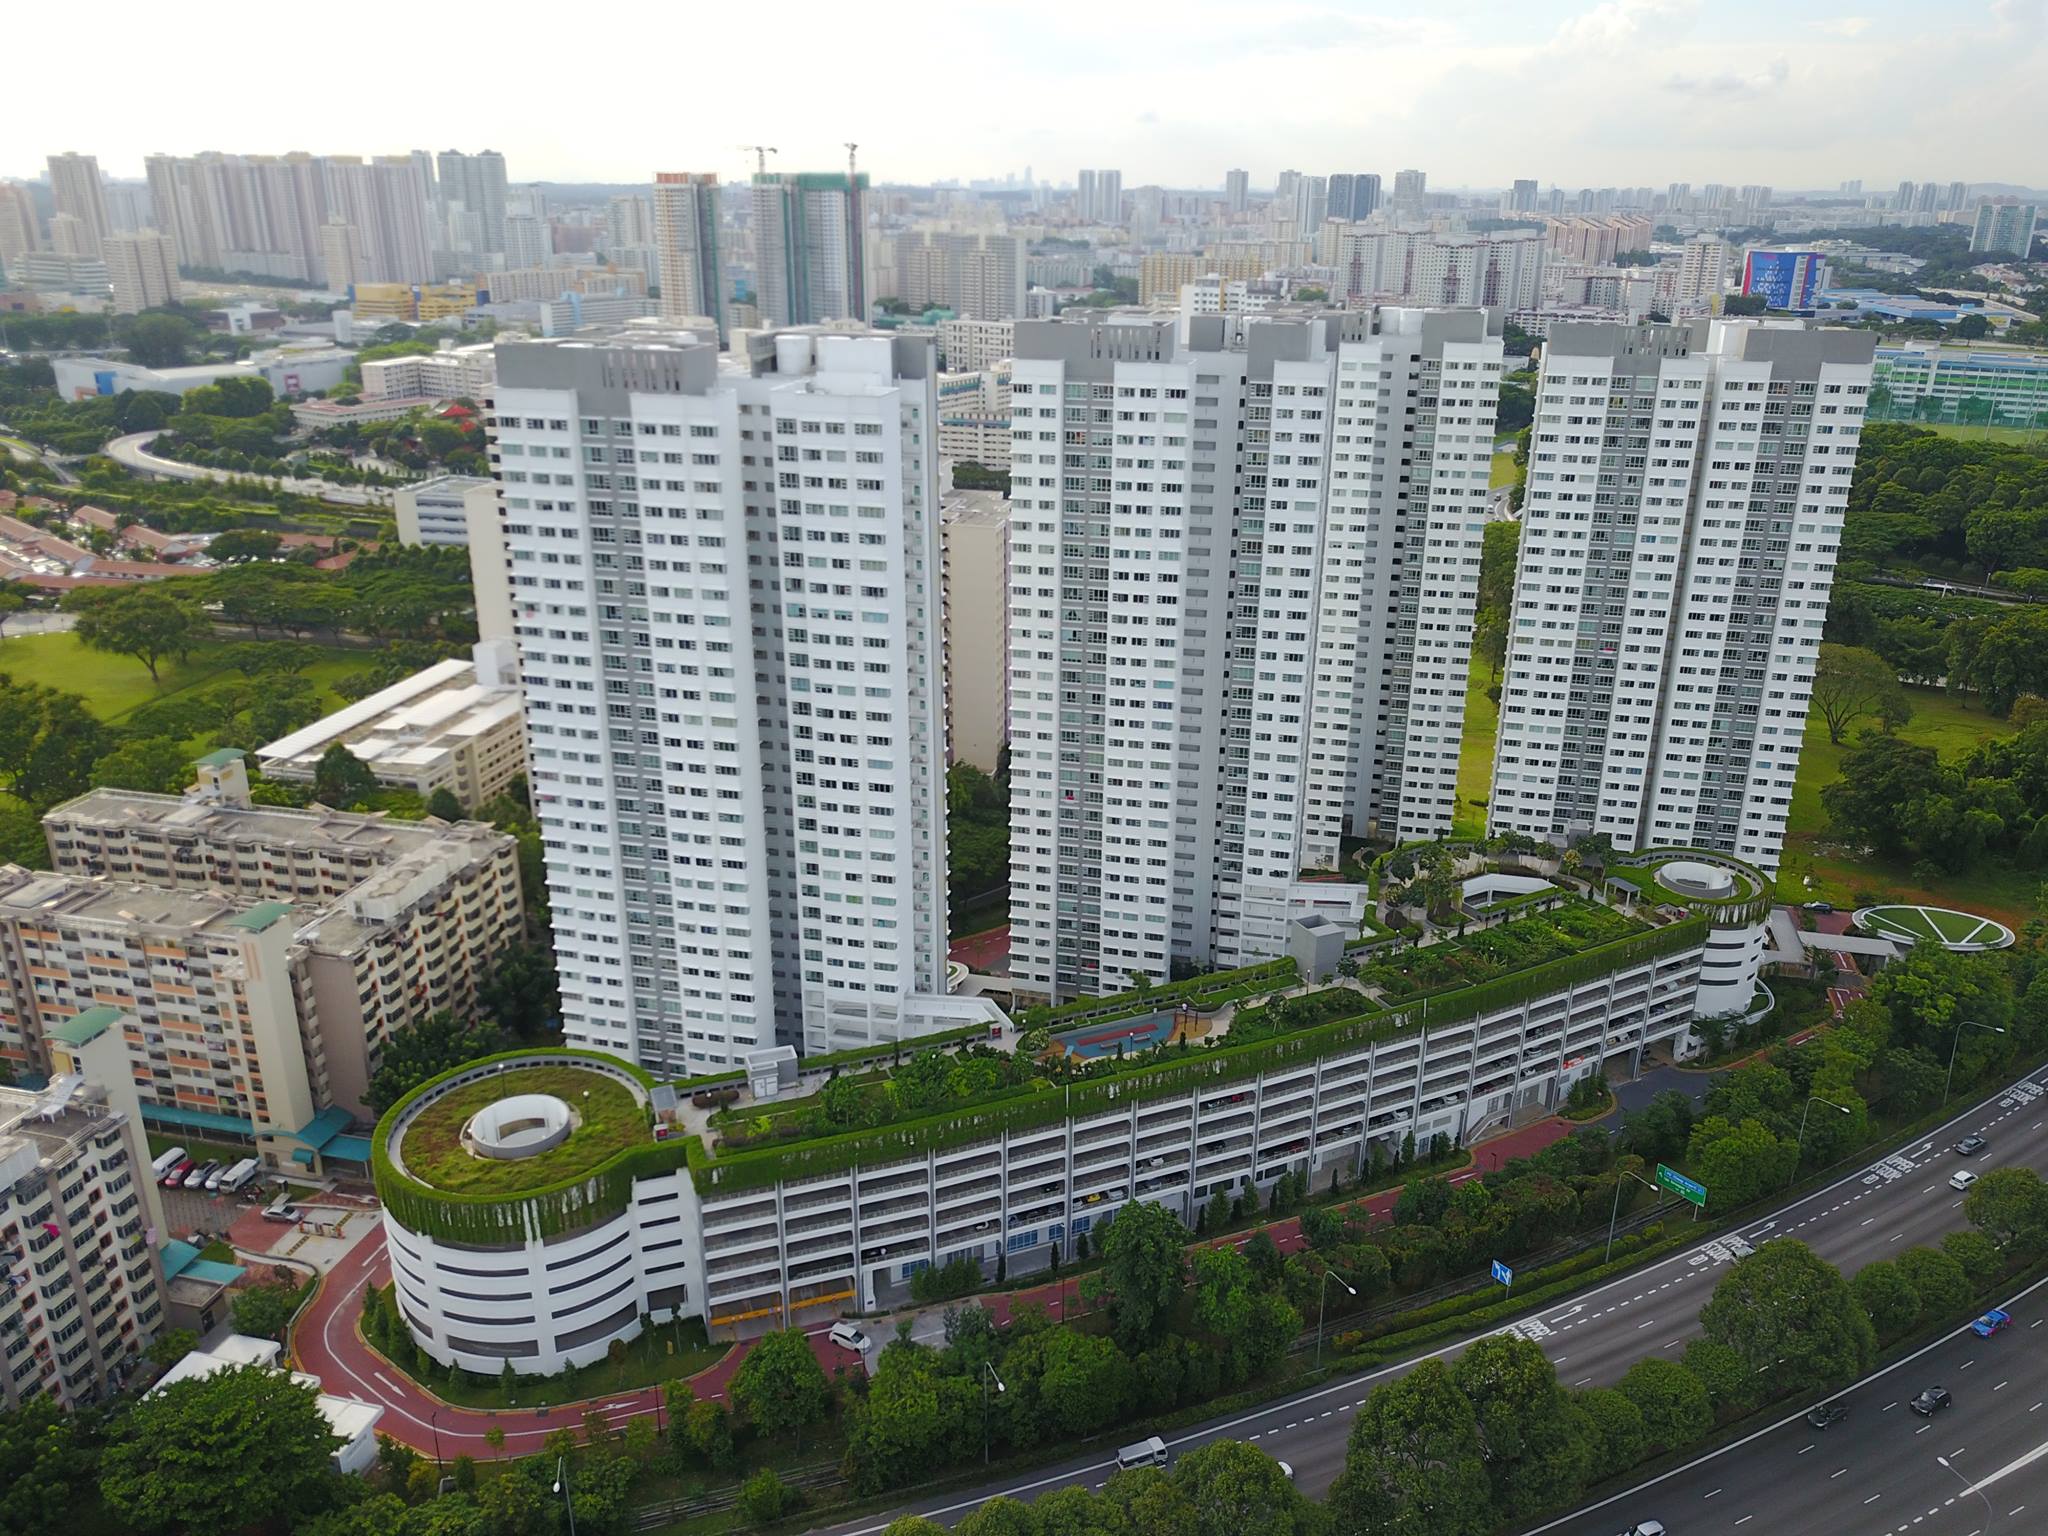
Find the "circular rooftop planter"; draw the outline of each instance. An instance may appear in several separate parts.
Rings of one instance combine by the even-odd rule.
[[[1862,931],[1910,945],[1922,943],[1938,945],[1954,953],[1977,953],[2007,948],[2016,943],[2012,929],[1995,920],[1955,909],[1913,904],[1892,904],[1861,908],[1853,913],[1853,922]]]

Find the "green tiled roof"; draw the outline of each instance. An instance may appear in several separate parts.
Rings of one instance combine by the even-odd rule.
[[[46,1031],[48,1038],[73,1047],[81,1047],[107,1031],[122,1015],[120,1010],[106,1005],[97,1005]]]
[[[198,766],[223,767],[242,760],[248,755],[243,749],[229,748],[220,748],[196,760]]]
[[[226,926],[252,932],[263,932],[291,911],[288,905],[273,901],[265,901],[257,904],[247,911],[227,920]]]

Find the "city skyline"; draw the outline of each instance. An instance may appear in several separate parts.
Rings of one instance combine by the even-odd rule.
[[[843,166],[849,137],[877,184],[999,178],[1029,165],[1040,180],[1070,186],[1077,166],[1118,165],[1128,186],[1222,187],[1226,169],[1247,166],[1257,188],[1285,167],[1421,165],[1442,189],[1503,187],[1532,175],[1545,185],[1758,178],[1789,188],[1940,176],[1965,141],[1982,181],[2023,185],[2042,171],[2028,147],[2048,140],[2048,101],[2025,86],[2048,66],[2048,2],[1985,0],[1936,15],[1895,1],[1838,5],[1793,20],[1750,0],[1711,11],[1694,0],[1606,0],[1431,14],[1416,6],[1200,10],[1163,37],[1142,18],[1086,13],[1087,50],[1066,46],[1073,29],[1034,18],[901,11],[886,56],[890,71],[932,75],[962,56],[994,61],[977,76],[977,95],[1054,103],[1082,93],[1125,110],[948,117],[938,130],[929,94],[880,92],[850,104],[841,92],[795,89],[767,110],[739,79],[707,81],[682,103],[620,92],[600,120],[482,111],[472,92],[418,93],[407,100],[405,144],[320,145],[333,135],[250,122],[246,102],[227,92],[181,102],[174,143],[156,114],[167,60],[162,50],[109,50],[93,60],[99,107],[89,131],[65,134],[115,178],[140,179],[145,155],[251,147],[384,153],[488,139],[521,181],[642,183],[652,162],[695,165],[736,181],[752,160],[737,144],[757,126],[781,146],[771,169]],[[263,36],[286,57],[324,46],[319,16],[263,13]],[[1972,96],[2004,102],[2000,133],[1967,136],[1963,93],[1921,90],[1927,78],[1968,76]],[[693,45],[739,52],[751,36],[751,20],[714,16],[692,20]],[[486,82],[523,62],[509,41],[480,36],[465,57]],[[63,121],[55,77],[22,86],[23,120]],[[52,14],[24,18],[24,52],[59,51],[67,44]],[[18,146],[0,175],[40,176],[46,153]],[[792,63],[796,82],[824,84],[840,55]],[[1288,84],[1254,106],[1244,81],[1264,77]]]

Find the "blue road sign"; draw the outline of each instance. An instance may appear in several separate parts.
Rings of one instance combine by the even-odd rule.
[[[1492,1279],[1497,1283],[1511,1287],[1513,1276],[1512,1269],[1496,1259],[1491,1266]]]

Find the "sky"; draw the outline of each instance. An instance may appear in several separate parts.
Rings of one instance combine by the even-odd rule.
[[[1303,3],[1299,0],[1173,0],[1152,4],[892,0],[613,0],[584,17],[560,0],[443,7],[361,0],[344,5],[104,0],[84,11],[30,5],[8,22],[9,53],[48,65],[10,72],[0,175],[36,176],[51,151],[95,152],[108,175],[140,176],[145,153],[500,149],[512,180],[646,182],[656,169],[748,173],[747,139],[776,144],[771,168],[840,169],[849,139],[878,183],[1033,175],[1060,186],[1083,165],[1120,168],[1124,186],[1218,187],[1234,165],[1266,187],[1278,171],[1427,171],[1432,187],[1499,187],[1520,176],[1562,186],[1725,182],[1828,189],[1851,177],[1878,191],[1903,179],[2048,184],[2048,0],[1562,0]]]

